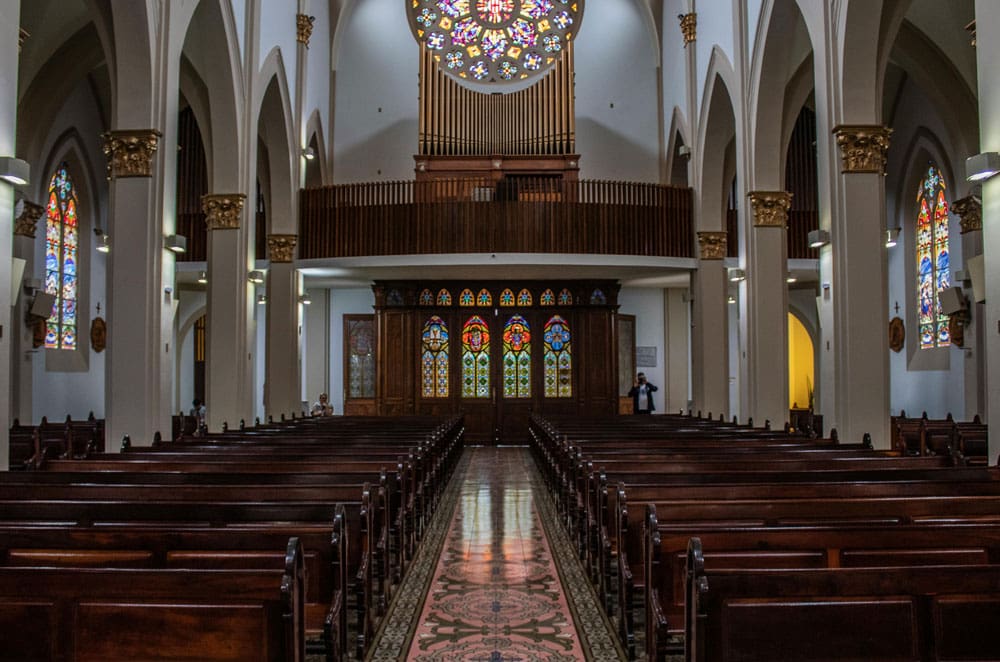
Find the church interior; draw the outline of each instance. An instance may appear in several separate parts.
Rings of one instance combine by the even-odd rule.
[[[1000,660],[990,625],[1000,621],[1000,443],[987,427],[1000,417],[1000,298],[986,295],[1000,274],[1000,4],[975,0],[3,0],[0,12],[0,254],[0,414],[0,604],[1,660],[124,660]]]

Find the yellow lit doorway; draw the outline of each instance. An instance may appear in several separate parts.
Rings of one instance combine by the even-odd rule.
[[[795,315],[788,313],[789,360],[789,409],[813,409],[814,369],[814,346],[809,333],[800,320]]]

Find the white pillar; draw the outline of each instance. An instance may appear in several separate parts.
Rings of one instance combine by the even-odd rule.
[[[746,335],[748,378],[746,386],[748,407],[747,415],[761,424],[769,420],[774,428],[781,427],[788,419],[789,406],[788,397],[787,267],[787,214],[791,201],[791,194],[783,191],[752,191],[749,195],[752,212],[752,226],[748,231],[749,241],[746,250],[747,278]]]
[[[1000,423],[1000,289],[1000,187],[1000,178],[995,177],[983,184],[983,247],[986,290],[985,315],[986,387],[986,421],[994,428],[989,435],[989,464],[996,464],[1000,453],[1000,434],[996,431]],[[1000,69],[997,65],[1000,59],[1000,5],[992,0],[976,0],[977,55],[978,67],[981,152],[1000,151]]]
[[[5,181],[0,181],[0,331],[0,423],[0,470],[6,470],[9,465],[9,430],[11,422],[11,375],[12,339],[15,330],[11,327],[11,284],[12,276],[14,187]],[[0,63],[5,73],[0,78],[0,156],[15,156],[16,120],[18,91],[17,87],[19,20],[20,3],[8,2],[0,5]]]
[[[692,329],[692,373],[693,409],[706,415],[710,412],[715,416],[729,412],[727,291],[728,283],[723,259],[726,253],[726,231],[700,231],[698,235],[700,254],[699,266],[692,278],[694,305]]]
[[[268,240],[270,263],[267,288],[266,335],[266,392],[267,412],[275,415],[297,413],[302,411],[300,365],[301,331],[298,300],[300,289],[298,272],[291,263],[296,239],[296,235],[269,235]]]
[[[690,321],[687,289],[669,288],[664,290],[664,333],[666,390],[663,397],[665,413],[675,413],[687,409],[689,398],[689,375],[690,357],[689,353]]]

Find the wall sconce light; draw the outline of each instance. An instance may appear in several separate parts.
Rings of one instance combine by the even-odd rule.
[[[987,180],[1000,172],[1000,153],[994,152],[986,152],[966,158],[966,180],[975,182]]]
[[[790,283],[789,284],[797,282],[797,276],[791,272],[787,272],[786,277],[786,283]]]
[[[267,296],[263,294],[258,294],[260,295],[257,295],[256,301],[258,305],[265,305],[267,302]]]
[[[298,299],[299,303],[306,305],[311,305],[312,301],[310,296],[307,294],[301,294]]]
[[[901,230],[900,228],[892,228],[886,230],[886,238],[885,247],[890,248],[896,246],[898,242],[898,238]]]
[[[110,253],[109,235],[108,237],[99,226],[94,228],[94,233],[97,238],[96,251],[104,253]]]
[[[746,278],[746,274],[744,270],[740,269],[729,269],[729,278],[730,282],[743,282]]]
[[[729,304],[736,304],[737,301],[735,296],[731,295],[730,295],[727,300],[728,305]]]
[[[305,159],[311,161],[316,158],[315,150],[310,146],[303,149],[302,154]]]
[[[30,182],[30,164],[24,160],[13,157],[0,157],[0,178],[15,186],[27,186]]]
[[[254,270],[249,272],[248,276],[248,280],[252,283],[257,284],[261,284],[265,282],[265,277],[263,272],[259,270]]]
[[[818,229],[809,232],[807,236],[810,248],[819,248],[830,243],[830,233],[822,229]]]
[[[202,284],[207,284],[208,282],[207,271],[203,271],[205,270],[199,272],[197,283]]]
[[[174,253],[181,254],[185,253],[187,249],[187,237],[180,235],[170,235],[165,238],[165,247]]]

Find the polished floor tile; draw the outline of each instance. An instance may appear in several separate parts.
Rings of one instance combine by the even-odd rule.
[[[456,508],[406,659],[417,661],[512,662],[585,660],[581,645],[538,512],[529,476],[531,458],[524,449],[483,447],[466,450],[472,454],[460,491]]]

